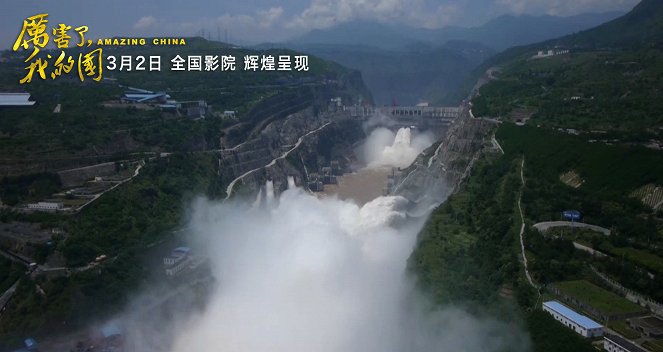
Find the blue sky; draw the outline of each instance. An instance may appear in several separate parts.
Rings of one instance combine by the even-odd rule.
[[[230,41],[242,44],[284,40],[304,33],[312,29],[328,27],[338,23],[356,20],[372,20],[404,23],[417,27],[437,28],[449,25],[471,26],[478,25],[502,14],[545,14],[566,16],[582,13],[631,9],[639,0],[402,0],[284,0],[280,1],[258,0],[227,1],[201,0],[178,1],[174,0],[115,0],[109,1],[87,0],[3,0],[4,5],[0,15],[0,48],[8,48],[16,38],[24,18],[39,13],[49,13],[50,25],[65,23],[72,26],[89,25],[92,38],[116,35],[136,37],[145,36],[187,36],[199,34],[202,28],[215,39],[220,32],[223,39],[227,30]]]

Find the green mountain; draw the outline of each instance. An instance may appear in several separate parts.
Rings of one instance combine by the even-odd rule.
[[[235,47],[198,38],[187,38],[187,46],[103,47],[104,55],[124,55],[158,55],[162,57],[162,72],[105,70],[104,77],[110,79],[99,83],[87,81],[82,84],[75,72],[53,79],[49,77],[43,81],[36,76],[30,84],[18,85],[19,80],[25,75],[25,55],[8,51],[0,54],[0,59],[5,61],[0,67],[0,91],[27,91],[37,103],[33,108],[4,108],[0,113],[0,152],[10,160],[36,159],[43,160],[79,157],[110,157],[116,154],[150,151],[179,151],[218,148],[222,130],[235,123],[244,123],[250,112],[264,97],[301,91],[312,91],[325,86],[325,80],[345,80],[360,75],[334,63],[310,55],[308,71],[243,71],[244,55],[300,55],[290,50],[274,49],[259,51]],[[130,109],[127,105],[115,104],[128,86],[158,92],[164,91],[177,101],[204,100],[213,107],[209,119],[197,120],[180,118],[152,109]],[[236,60],[236,71],[217,71],[179,72],[170,70],[171,59],[177,55],[233,55]],[[239,121],[221,117],[224,110],[236,111]],[[62,109],[57,115],[52,112],[59,103]],[[78,56],[71,49],[67,54]]]
[[[371,46],[383,49],[400,49],[418,43],[438,46],[454,40],[476,42],[497,51],[503,50],[512,46],[523,45],[558,37],[588,29],[614,19],[623,14],[619,12],[606,12],[604,13],[589,13],[566,17],[545,15],[538,16],[528,15],[504,15],[493,19],[481,25],[472,27],[449,26],[436,29],[417,28],[400,24],[393,24],[363,21],[355,21],[343,23],[330,28],[314,30],[286,43],[289,46],[317,44],[332,45],[356,45]]]
[[[344,66],[360,71],[367,86],[370,90],[377,105],[387,105],[395,102],[400,105],[413,105],[422,100],[437,104],[454,104],[458,103],[451,95],[473,69],[494,52],[490,49],[477,43],[454,41],[440,47],[434,47],[423,44],[412,44],[405,50],[394,50],[352,45],[315,45],[297,46],[293,48],[336,62]]]
[[[531,117],[531,123],[544,126],[585,130],[619,131],[620,136],[630,140],[643,142],[652,139],[661,139],[663,132],[663,116],[659,113],[663,108],[663,60],[663,2],[656,0],[644,0],[626,15],[590,30],[544,42],[510,49],[486,61],[477,72],[493,67],[501,67],[498,79],[481,88],[479,97],[474,100],[475,114],[503,118],[507,120],[522,120]],[[546,52],[551,49],[555,55],[543,57],[535,57],[540,50]]]
[[[583,14],[569,17],[549,16],[501,16],[479,26],[469,28],[450,26],[437,29],[414,28],[406,25],[361,21],[343,23],[327,29],[315,30],[288,42],[277,45],[310,53],[360,71],[375,100],[377,105],[393,104],[410,105],[423,100],[435,104],[457,104],[464,96],[460,88],[476,67],[495,52],[512,46],[532,43],[587,29],[615,18],[622,13],[608,12],[597,14]],[[266,44],[258,47],[273,47],[273,44]]]
[[[634,47],[652,45],[654,46],[663,44],[663,2],[659,0],[643,0],[630,12],[623,16],[599,26],[576,34],[569,35],[560,39],[557,43],[569,46],[599,47]]]
[[[645,46],[660,46],[663,42],[663,2],[656,0],[643,0],[626,14],[610,21],[589,29],[556,38],[529,44],[512,47],[494,56],[485,62],[480,69],[505,63],[537,50],[548,49],[557,46],[580,49],[616,49],[637,48]]]

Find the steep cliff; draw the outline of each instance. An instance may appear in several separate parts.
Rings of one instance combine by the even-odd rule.
[[[329,166],[332,160],[338,161],[342,168],[346,167],[353,152],[352,146],[365,137],[360,120],[355,119],[342,112],[328,112],[315,114],[312,107],[290,115],[285,119],[269,123],[257,137],[232,149],[220,151],[220,171],[226,173],[231,172],[235,183],[228,186],[227,195],[256,193],[267,180],[273,180],[276,192],[286,189],[288,176],[294,177],[296,184],[302,186],[310,173],[318,173],[322,167]]]
[[[455,190],[471,168],[474,161],[486,142],[486,138],[495,123],[485,120],[472,118],[465,107],[460,116],[449,128],[444,138],[429,148],[417,158],[411,166],[401,171],[394,176],[391,193],[403,196],[413,202],[412,214],[425,211],[440,204]]]
[[[338,161],[341,168],[346,168],[353,153],[353,145],[365,137],[361,120],[330,103],[331,99],[340,98],[344,105],[352,105],[371,101],[370,95],[366,92],[359,74],[351,74],[343,79],[322,87],[304,88],[297,91],[265,99],[248,115],[247,122],[228,132],[221,145],[235,145],[219,150],[219,173],[232,180],[226,192],[229,197],[240,194],[255,194],[267,180],[272,180],[276,193],[287,188],[287,178],[293,176],[296,184],[302,186],[308,178],[308,173],[319,173],[321,168],[330,166],[332,161]]]

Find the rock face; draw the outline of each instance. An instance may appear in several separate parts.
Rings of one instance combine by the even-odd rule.
[[[366,137],[362,125],[364,121],[342,111],[317,113],[311,107],[281,119],[271,122],[254,138],[234,148],[220,151],[220,173],[231,174],[233,179],[239,178],[230,190],[233,195],[255,195],[271,179],[276,193],[286,190],[288,177],[294,177],[297,186],[305,186],[310,174],[320,173],[323,167],[329,167],[332,161],[338,161],[342,169],[347,169],[354,156],[354,146]],[[388,193],[402,196],[410,200],[410,214],[416,215],[440,204],[453,192],[470,170],[474,161],[484,146],[485,140],[495,123],[485,120],[472,118],[465,109],[460,117],[450,126],[441,140],[419,155],[413,164],[405,169],[392,172]]]
[[[444,201],[458,186],[463,179],[467,175],[479,153],[483,148],[485,139],[495,123],[485,120],[472,118],[465,107],[460,116],[449,128],[444,138],[422,153],[410,167],[394,174],[391,186],[391,193],[405,197],[411,201],[411,214],[422,213]]]
[[[283,93],[263,99],[240,123],[224,131],[221,141],[222,148],[216,153],[219,159],[219,175],[229,182],[226,192],[228,197],[240,195],[253,196],[261,190],[269,179],[276,194],[286,189],[290,178],[298,186],[306,186],[309,175],[322,174],[323,168],[328,169],[343,170],[349,165],[353,157],[354,145],[365,137],[361,119],[344,110],[344,106],[360,106],[366,103],[370,104],[372,99],[365,87],[360,74],[353,70],[338,79],[316,86],[305,86]]]
[[[104,163],[75,169],[59,171],[58,175],[64,188],[70,188],[83,185],[87,181],[94,178],[96,176],[109,176],[116,173],[116,165],[113,161],[112,162]]]
[[[256,137],[233,148],[224,149],[219,152],[221,174],[230,174],[233,180],[238,180],[228,190],[232,195],[251,194],[257,193],[267,180],[272,180],[275,192],[279,193],[287,188],[288,177],[294,177],[295,183],[299,186],[305,185],[310,173],[319,173],[323,167],[329,167],[332,161],[337,161],[341,169],[345,169],[349,164],[353,154],[353,146],[365,137],[362,127],[362,121],[343,111],[316,113],[314,108],[310,107],[281,119],[270,122]]]

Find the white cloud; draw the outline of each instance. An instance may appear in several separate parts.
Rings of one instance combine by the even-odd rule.
[[[282,40],[291,34],[283,25],[284,17],[284,11],[282,7],[272,7],[266,10],[258,10],[252,14],[233,14],[225,13],[216,17],[204,17],[191,21],[185,21],[177,23],[172,23],[164,21],[158,21],[161,32],[155,34],[174,34],[187,36],[194,35],[201,35],[208,36],[214,40],[218,39],[225,40],[225,34],[227,31],[230,42],[247,41],[258,42],[274,40]]]
[[[270,27],[282,18],[284,11],[282,7],[272,7],[267,10],[261,10],[257,11],[259,24],[263,27]]]
[[[294,16],[287,26],[293,28],[298,28],[306,30],[317,28],[326,28],[338,23],[362,19],[385,21],[396,21],[420,27],[440,27],[449,23],[460,10],[457,5],[448,3],[442,4],[435,7],[423,0],[312,0],[311,4],[299,14]]]
[[[142,30],[151,28],[157,24],[157,20],[155,17],[151,16],[145,16],[141,18],[133,25],[134,29]]]
[[[140,18],[133,26],[143,34],[160,35],[199,35],[203,33],[213,39],[225,39],[219,35],[228,32],[229,41],[237,43],[254,43],[284,40],[311,30],[328,28],[338,24],[355,20],[363,20],[400,23],[415,27],[438,28],[452,24],[475,24],[504,13],[523,14],[545,14],[565,16],[586,12],[621,10],[634,5],[639,0],[492,0],[483,2],[479,0],[310,0],[307,6],[296,12],[288,11],[288,7],[276,6],[258,9],[252,12],[235,14],[225,13],[216,17],[212,15],[176,22],[150,15]],[[473,22],[467,18],[474,18]]]
[[[506,8],[509,11],[517,14],[528,13],[545,13],[551,15],[567,16],[585,12],[596,12],[598,8],[601,11],[613,10],[635,5],[639,0],[497,0],[496,4]]]

